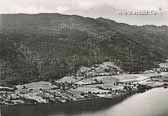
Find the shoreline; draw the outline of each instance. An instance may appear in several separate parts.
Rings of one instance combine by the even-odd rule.
[[[58,112],[63,112],[64,110],[68,112],[71,112],[71,110],[73,111],[74,109],[78,111],[78,110],[83,111],[92,111],[96,110],[97,111],[108,108],[123,101],[129,97],[138,93],[142,93],[147,91],[146,90],[142,92],[143,91],[136,90],[138,91],[131,91],[124,94],[119,95],[112,97],[99,97],[86,99],[82,99],[74,101],[67,102],[63,103],[46,103],[28,104],[20,104],[8,105],[2,106],[0,107],[1,111],[1,115],[4,116],[12,116],[12,112],[8,112],[8,110],[13,111],[17,111],[15,110],[19,107],[20,110],[22,110],[22,106],[24,106],[29,110],[30,107],[33,107],[35,109],[47,112],[54,107],[55,110],[56,108]]]
[[[128,96],[129,98],[129,94],[133,95],[140,92],[136,91],[130,91],[132,92],[128,92],[124,94],[118,95],[111,97],[100,97],[86,98],[75,100],[67,102],[64,102],[60,103],[62,102],[56,103],[39,103],[33,104],[35,103],[30,104],[32,103],[28,104],[14,104],[4,105],[0,106],[0,108],[11,106],[24,105],[37,105],[50,104],[63,104],[77,102],[90,100],[97,99],[113,99],[119,97],[123,97]],[[156,87],[154,88],[158,88],[160,87]]]
[[[22,106],[26,107],[28,110],[33,109],[31,110],[36,109],[42,111],[44,111],[43,110],[47,112],[51,110],[49,109],[57,109],[58,111],[58,112],[66,110],[69,112],[75,110],[79,111],[77,110],[79,109],[83,111],[90,111],[94,110],[98,111],[104,108],[105,109],[106,107],[106,109],[125,100],[126,99],[131,96],[139,93],[143,93],[152,89],[164,87],[165,88],[167,88],[167,85],[160,85],[154,86],[146,85],[142,85],[141,87],[134,90],[129,90],[125,92],[121,93],[118,94],[113,96],[97,97],[83,98],[75,100],[64,102],[42,103],[38,103],[18,104],[14,104],[2,105],[0,106],[1,116],[11,116],[13,115],[8,115],[8,113],[11,114],[13,114],[11,113],[16,111],[14,110],[18,110],[18,107],[22,109]],[[42,110],[41,108],[42,106]],[[8,112],[9,111],[11,112]],[[18,112],[19,114],[19,111]]]

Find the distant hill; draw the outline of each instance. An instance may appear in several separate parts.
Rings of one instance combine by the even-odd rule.
[[[107,61],[115,62],[115,65],[117,65],[123,70],[127,72],[136,72],[141,71],[155,67],[159,64],[158,63],[163,61],[167,58],[168,52],[168,26],[161,26],[159,27],[151,25],[143,26],[133,26],[125,24],[102,18],[93,19],[93,18],[84,17],[73,15],[51,14],[44,14],[35,14],[31,15],[25,14],[5,14],[1,15],[0,34],[0,79],[11,84],[21,83],[38,80],[58,79],[66,75],[71,75],[75,74],[79,67],[84,66],[90,66],[97,63],[101,63]]]

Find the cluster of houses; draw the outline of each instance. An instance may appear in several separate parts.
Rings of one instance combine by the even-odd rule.
[[[140,85],[133,83],[128,83],[119,82],[115,83],[115,85],[117,87],[111,88],[104,88],[100,86],[98,86],[98,89],[101,90],[96,92],[91,91],[85,92],[83,92],[80,94],[86,98],[102,97],[113,97],[118,95],[122,95],[127,93],[129,92],[133,92],[138,91],[138,86]]]
[[[77,77],[82,76],[86,78],[90,77],[101,76],[108,76],[120,74],[122,73],[122,71],[119,67],[115,66],[112,62],[105,62],[102,64],[96,64],[95,66],[91,67],[84,67],[84,66],[79,69],[77,73]]]
[[[0,87],[0,105],[21,104],[25,104],[48,103],[52,103],[67,102],[81,99],[99,97],[111,97],[119,95],[126,94],[127,92],[136,91],[139,89],[144,89],[144,87],[137,82],[141,79],[130,79],[117,81],[112,79],[112,76],[120,74],[124,72],[116,66],[111,62],[105,62],[102,64],[98,64],[92,67],[82,67],[78,70],[77,75],[76,77],[72,77],[70,78],[68,77],[58,81],[48,82],[44,81],[34,82],[22,85],[16,85],[16,86],[12,88],[8,87]],[[150,76],[150,78],[146,78],[154,81],[163,81],[163,77],[159,75],[159,71],[164,72],[168,72],[168,68],[166,67],[161,67],[158,69],[153,69],[152,71],[158,72],[158,76]],[[109,84],[111,84],[110,87],[104,87]],[[144,79],[143,77],[141,81],[145,80]],[[166,79],[165,77],[166,81],[168,81],[167,77]],[[66,81],[68,80],[69,82]]]
[[[124,94],[130,87],[129,91],[137,89],[136,88],[136,86],[132,86],[132,84],[129,84],[125,85],[122,83],[115,83],[116,86],[120,86],[120,88],[116,89],[106,88],[98,87],[96,88],[100,90],[100,92],[89,92],[91,91],[85,92],[71,92],[68,90],[72,90],[78,87],[76,84],[66,83],[57,83],[53,84],[49,82],[42,81],[40,82],[36,82],[22,85],[18,85],[14,88],[4,87],[0,87],[0,101],[1,105],[21,104],[27,104],[46,103],[52,103],[67,102],[80,99],[88,98],[99,97],[114,96],[120,94]],[[102,93],[101,91],[102,89]]]
[[[56,83],[55,85],[49,82],[42,81],[40,82],[35,82],[22,85],[17,85],[17,86],[13,88],[5,87],[0,87],[0,105],[5,105],[22,104],[28,104],[45,103],[55,103],[72,101],[72,100],[76,99],[75,95],[71,94],[73,93],[69,93],[65,90],[71,89],[69,88],[73,88],[77,87],[73,84],[67,83]]]

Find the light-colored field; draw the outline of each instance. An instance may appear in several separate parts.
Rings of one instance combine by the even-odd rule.
[[[94,78],[96,79],[103,82],[104,83],[111,83],[111,84],[116,82],[120,79],[114,78],[114,76],[99,76]]]
[[[81,79],[82,78],[84,77],[78,77],[70,76],[66,76],[62,78],[56,81],[56,82],[61,83],[65,83],[65,82],[69,83],[73,83]]]
[[[168,78],[168,72],[161,72],[160,75],[166,78]]]
[[[164,75],[168,74],[168,73],[159,73],[161,74],[155,73],[150,73],[146,74],[125,74],[113,76],[115,78],[119,79],[121,81],[133,81],[133,80],[137,81],[141,81],[149,78],[153,76]]]
[[[56,87],[56,86],[51,84],[50,82],[41,81],[39,82],[35,82],[22,85],[17,85],[16,87],[19,89],[23,89],[25,87],[29,89],[35,89],[33,90],[40,89],[50,89]]]
[[[96,77],[85,79],[77,82],[75,83],[81,85],[92,84],[96,83],[96,80],[100,82],[113,84],[119,80],[119,79],[114,78],[111,76],[98,76]]]

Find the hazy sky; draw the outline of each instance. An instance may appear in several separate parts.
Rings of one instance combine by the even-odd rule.
[[[141,25],[145,24],[168,25],[168,0],[0,0],[0,13],[34,13],[40,13],[44,12],[49,13],[56,13],[71,14],[75,14],[84,16],[95,17],[103,17],[112,19],[121,22],[125,22],[131,24],[137,24]],[[164,13],[156,16],[119,16],[115,13],[121,10],[135,11],[152,10],[158,11],[161,8]]]

